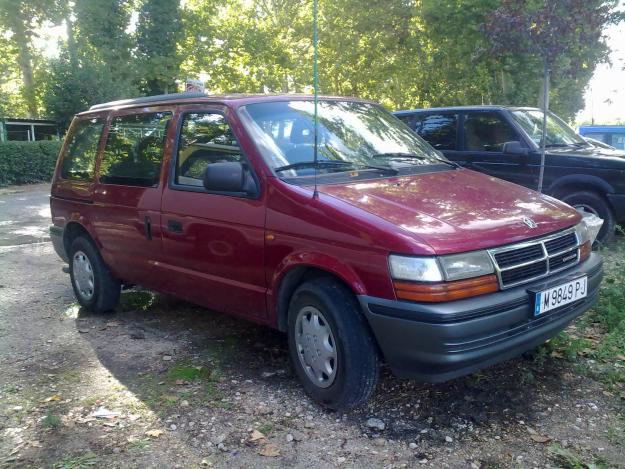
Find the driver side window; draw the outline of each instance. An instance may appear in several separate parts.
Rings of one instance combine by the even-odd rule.
[[[502,152],[504,143],[519,140],[516,132],[513,127],[496,113],[492,112],[481,112],[466,115],[464,125],[465,150],[471,151],[492,152]]]
[[[207,166],[212,163],[223,162],[238,162],[242,161],[241,153],[237,142],[225,118],[222,114],[211,112],[185,114],[181,129],[176,164],[175,183],[182,185],[203,187],[203,176]]]

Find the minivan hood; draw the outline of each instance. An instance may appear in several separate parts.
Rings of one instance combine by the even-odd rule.
[[[356,183],[318,186],[319,192],[341,200],[390,222],[430,245],[437,254],[455,253],[504,245],[551,233],[572,226],[582,218],[578,212],[560,201],[508,182],[465,169],[454,170],[357,182]],[[538,226],[531,228],[524,222],[524,218],[530,218]]]

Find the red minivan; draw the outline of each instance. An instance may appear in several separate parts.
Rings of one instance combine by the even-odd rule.
[[[51,192],[52,238],[57,252],[69,265],[72,286],[79,302],[87,311],[102,312],[116,308],[122,284],[139,285],[287,332],[292,363],[309,396],[331,409],[346,409],[364,402],[375,388],[382,359],[398,376],[440,383],[517,355],[546,341],[596,302],[602,275],[602,259],[590,249],[601,223],[548,196],[452,164],[378,104],[353,98],[325,97],[319,99],[317,132],[314,123],[314,102],[311,96],[208,96],[201,94],[175,94],[100,104],[74,117],[58,161]]]

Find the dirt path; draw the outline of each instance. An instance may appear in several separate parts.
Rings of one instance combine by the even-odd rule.
[[[290,369],[284,337],[279,333],[144,291],[125,291],[121,310],[111,315],[89,315],[76,308],[68,279],[48,242],[0,248],[0,464],[9,467],[224,467],[435,467],[472,468],[566,466],[565,459],[625,468],[622,422],[616,418],[624,403],[598,383],[576,373],[572,364],[541,354],[517,359],[470,377],[435,386],[397,380],[385,372],[378,391],[369,405],[350,414],[325,413],[305,397]],[[112,418],[95,417],[97,411],[118,413]]]

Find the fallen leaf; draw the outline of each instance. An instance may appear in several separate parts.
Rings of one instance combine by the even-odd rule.
[[[531,434],[530,437],[532,440],[538,443],[546,443],[552,440],[550,439],[552,438],[545,436],[544,436],[537,434]]]
[[[185,381],[181,379],[176,379],[175,382],[176,385],[184,385],[185,383]]]
[[[265,435],[261,432],[257,430],[253,430],[251,434],[250,441],[257,441],[263,439],[265,439]]]
[[[56,394],[46,398],[43,402],[59,401],[62,399],[60,395]]]
[[[276,457],[280,455],[280,450],[275,444],[269,443],[265,445],[259,450],[259,454],[266,457]]]
[[[625,355],[617,355],[616,358],[622,361],[625,361]]]
[[[164,431],[159,429],[155,429],[153,430],[149,430],[145,432],[145,435],[150,437],[157,438],[161,436],[164,432]]]

